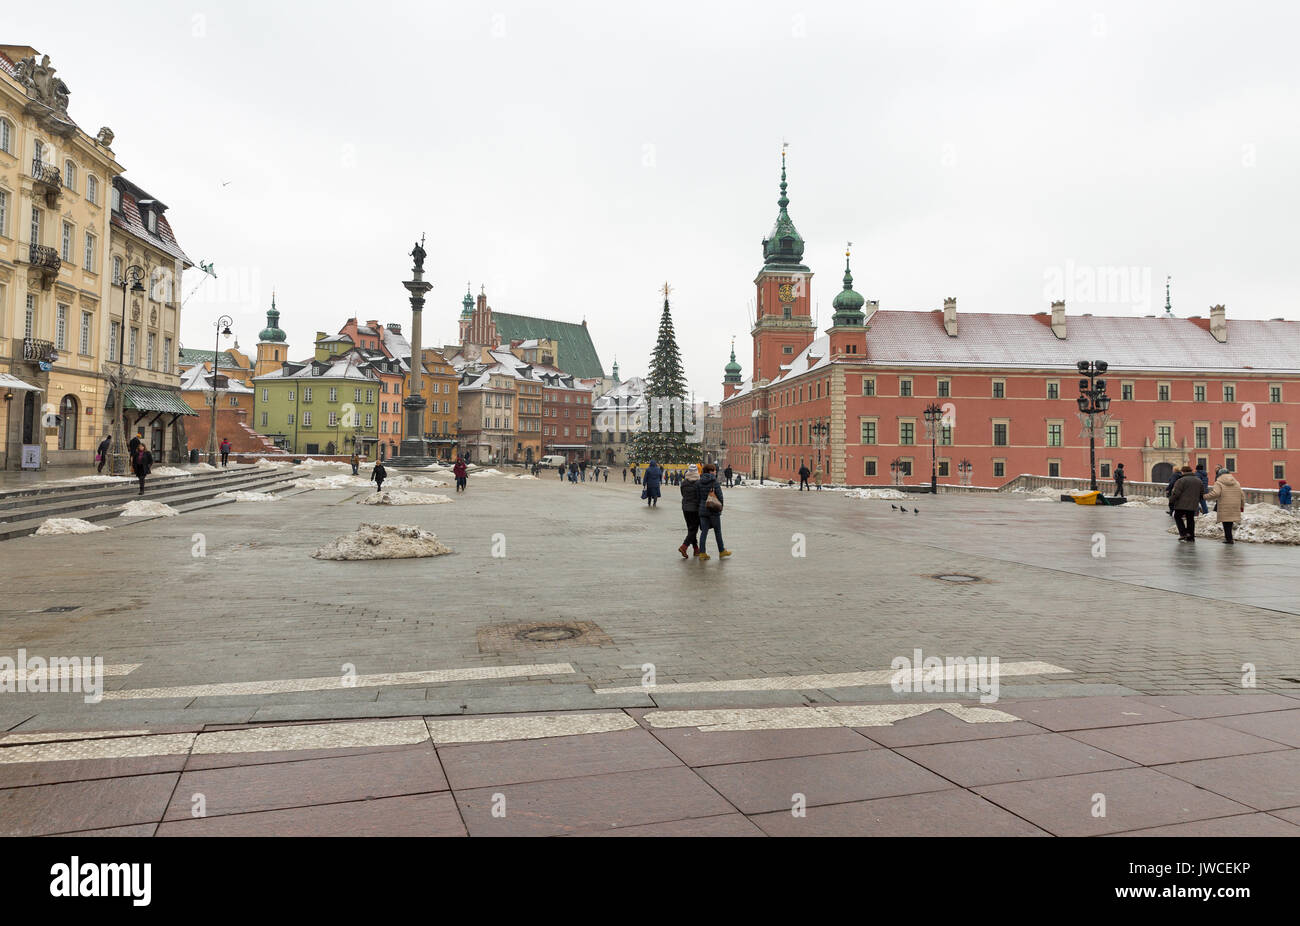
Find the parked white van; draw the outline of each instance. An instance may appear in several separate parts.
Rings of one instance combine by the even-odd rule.
[[[543,468],[557,468],[567,464],[566,458],[562,455],[548,455],[541,458],[538,465]]]

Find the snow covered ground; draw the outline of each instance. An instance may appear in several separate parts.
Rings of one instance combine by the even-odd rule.
[[[372,480],[359,476],[352,476],[350,472],[344,473],[299,478],[293,481],[294,487],[319,490],[332,489],[363,488],[373,485]]]
[[[504,478],[523,480],[537,480],[538,477],[528,474],[510,474]]]
[[[1246,504],[1242,518],[1234,528],[1234,541],[1294,545],[1300,545],[1300,515],[1289,513],[1273,504]],[[1212,510],[1208,515],[1198,515],[1195,526],[1195,533],[1198,538],[1222,540],[1225,535]],[[1171,534],[1177,534],[1177,525],[1171,525],[1166,531]]]
[[[502,472],[494,468],[488,468],[490,469],[478,470],[474,470],[469,474],[477,477],[482,476],[496,476],[503,475]]]
[[[175,476],[188,477],[194,475],[190,471],[170,466],[154,466],[151,471],[151,475],[158,476]]]
[[[122,506],[119,517],[173,517],[181,514],[178,510],[164,503],[142,499],[135,499]]]
[[[115,476],[99,474],[93,474],[91,475],[71,478],[48,483],[51,485],[69,485],[106,483],[130,481],[134,477],[126,476]]]
[[[277,496],[271,493],[243,491],[224,491],[213,497],[217,500],[231,500],[239,502],[271,502],[280,500]]]
[[[451,549],[440,542],[434,534],[412,525],[391,525],[361,524],[356,531],[341,536],[312,554],[313,558],[325,560],[367,560],[427,557],[452,553]]]
[[[845,496],[849,498],[870,499],[881,499],[898,500],[908,498],[908,494],[893,488],[861,488],[845,491]]]
[[[453,502],[451,497],[434,493],[424,493],[404,491],[399,489],[393,489],[369,494],[360,499],[360,503],[370,505],[393,505],[397,506],[437,504]]]
[[[106,525],[102,525],[75,518],[51,518],[42,523],[35,533],[41,535],[81,534],[104,531],[109,529]]]

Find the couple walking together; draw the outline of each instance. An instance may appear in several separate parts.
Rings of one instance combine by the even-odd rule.
[[[721,530],[721,517],[723,506],[723,496],[722,487],[717,477],[716,464],[707,463],[701,476],[696,464],[689,464],[680,485],[683,514],[687,529],[686,538],[678,549],[683,558],[687,558],[687,546],[691,548],[697,559],[706,560],[711,558],[707,551],[707,542],[710,529],[714,532],[720,557],[729,557],[732,553],[724,545]]]

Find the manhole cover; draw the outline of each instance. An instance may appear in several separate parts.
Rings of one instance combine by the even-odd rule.
[[[980,581],[979,577],[961,574],[941,574],[934,577],[944,581],[958,583],[967,583]]]
[[[582,631],[575,626],[551,625],[522,630],[515,634],[516,639],[527,642],[551,643],[574,639],[582,635]]]

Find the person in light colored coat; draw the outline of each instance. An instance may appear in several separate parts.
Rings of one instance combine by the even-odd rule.
[[[1239,483],[1233,474],[1226,471],[1216,479],[1214,486],[1209,491],[1205,498],[1217,501],[1217,519],[1223,526],[1226,544],[1233,544],[1233,530],[1235,523],[1241,520],[1244,503],[1244,494]]]

